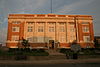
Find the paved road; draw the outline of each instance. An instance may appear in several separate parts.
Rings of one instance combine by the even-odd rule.
[[[82,59],[84,60],[80,59],[82,60],[78,59],[80,60],[48,60],[34,61],[14,61],[4,60],[0,60],[0,67],[100,67],[100,59]]]
[[[98,63],[68,63],[64,64],[17,64],[19,65],[15,64],[5,64],[7,65],[3,64],[0,64],[0,67],[100,67],[100,64]]]

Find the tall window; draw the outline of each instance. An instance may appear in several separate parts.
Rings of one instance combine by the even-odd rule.
[[[65,38],[64,36],[61,36],[59,39],[60,42],[63,43],[64,43],[66,39]]]
[[[13,21],[12,24],[20,24],[20,21]]]
[[[13,35],[11,40],[14,41],[18,41],[19,40],[19,36],[17,35]]]
[[[75,35],[71,35],[70,38],[70,40],[75,40]]]
[[[60,26],[59,28],[60,32],[65,32],[64,26]]]
[[[70,26],[70,30],[71,32],[75,32],[75,28],[74,24],[71,24]]]
[[[33,28],[32,26],[28,26],[28,32],[32,32],[33,31],[32,27]]]
[[[87,26],[83,27],[82,26],[83,32],[89,32],[89,27]]]
[[[55,25],[55,23],[54,22],[50,22],[47,24],[51,25]]]
[[[90,36],[83,36],[84,43],[85,42],[90,42]]]
[[[44,42],[44,37],[37,37],[37,42],[41,42],[40,43]]]
[[[33,24],[33,22],[26,22],[29,24]]]
[[[33,38],[31,37],[26,39],[30,42],[33,42]]]
[[[12,27],[12,32],[19,32],[19,27]]]
[[[52,26],[50,27],[49,28],[49,32],[54,32],[54,27]]]
[[[75,32],[75,28],[72,26],[71,28],[70,26],[70,31],[73,32]]]
[[[65,25],[65,23],[63,22],[58,23],[61,25]]]
[[[44,31],[43,26],[38,26],[38,32],[43,32]]]

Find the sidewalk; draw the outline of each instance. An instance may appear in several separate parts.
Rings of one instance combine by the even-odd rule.
[[[95,59],[79,59],[75,60],[71,59],[71,60],[66,59],[60,60],[41,60],[37,61],[39,60],[35,61],[26,61],[28,60],[24,61],[17,61],[13,60],[15,61],[5,60],[0,60],[0,64],[60,64],[73,63],[100,63],[100,57],[99,59],[97,58]]]

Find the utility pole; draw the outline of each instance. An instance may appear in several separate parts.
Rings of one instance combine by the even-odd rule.
[[[51,0],[50,4],[51,8],[51,14],[52,12],[52,0]]]

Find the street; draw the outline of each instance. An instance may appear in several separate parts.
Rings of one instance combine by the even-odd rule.
[[[0,64],[0,67],[100,67],[100,64],[98,63],[68,63],[64,64]]]
[[[0,67],[100,67],[100,59],[98,58],[96,59],[85,59],[71,60],[44,60],[30,61],[24,60],[20,61],[16,61],[6,60],[0,60]]]

